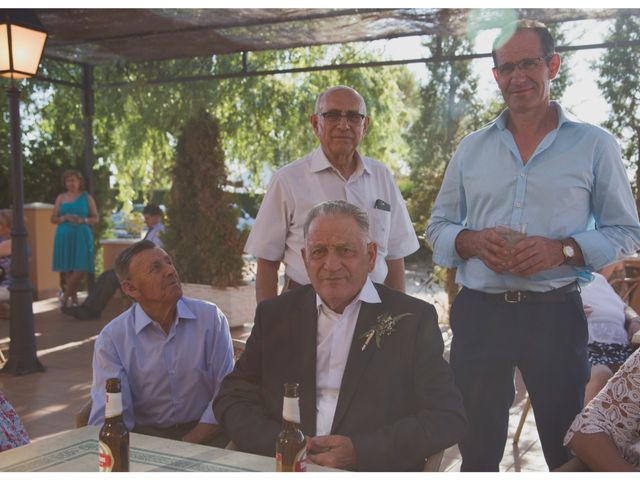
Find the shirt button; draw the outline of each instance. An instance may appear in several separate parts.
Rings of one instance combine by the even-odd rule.
[[[520,203],[516,203],[515,206],[517,208],[521,208],[522,206],[522,204]]]
[[[524,178],[526,176],[524,172],[521,172],[520,175],[521,178]]]

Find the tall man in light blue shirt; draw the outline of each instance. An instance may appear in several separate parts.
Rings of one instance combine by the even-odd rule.
[[[447,170],[427,228],[435,262],[446,267],[458,267],[457,282],[464,286],[454,302],[450,318],[453,335],[451,362],[458,385],[463,394],[470,427],[461,445],[463,471],[498,471],[507,436],[509,408],[514,398],[513,376],[516,365],[521,371],[533,405],[545,458],[551,470],[570,459],[570,452],[562,446],[563,435],[580,409],[589,372],[586,352],[587,328],[576,280],[616,259],[620,254],[633,252],[640,246],[640,224],[616,140],[603,129],[574,119],[549,98],[550,82],[557,74],[561,63],[548,30],[540,23],[523,20],[506,27],[493,45],[494,77],[508,107],[494,122],[463,139]],[[494,227],[500,223],[527,224],[527,236],[510,249]]]
[[[96,340],[93,361],[92,406],[89,423],[100,426],[104,420],[105,383],[108,378],[117,377],[121,380],[124,422],[129,429],[136,432],[191,442],[224,446],[227,441],[213,413],[212,401],[224,376],[233,368],[233,350],[227,321],[223,313],[213,304],[184,297],[178,275],[168,255],[151,241],[143,240],[125,249],[117,258],[115,269],[123,291],[137,302],[129,309],[106,325]]]

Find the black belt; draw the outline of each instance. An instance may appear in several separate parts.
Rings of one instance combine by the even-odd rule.
[[[520,303],[558,303],[564,301],[567,293],[579,291],[578,284],[574,282],[556,289],[545,292],[523,291],[509,291],[501,293],[483,293],[486,300],[502,303],[509,303],[513,304]]]

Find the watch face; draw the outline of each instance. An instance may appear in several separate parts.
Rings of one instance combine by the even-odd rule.
[[[564,245],[566,246],[563,246],[563,253],[566,259],[567,258],[573,258],[574,254],[574,250],[572,246],[568,245]]]

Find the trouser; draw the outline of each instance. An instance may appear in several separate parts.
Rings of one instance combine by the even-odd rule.
[[[491,300],[481,292],[463,288],[456,298],[451,310],[450,321],[453,334],[450,359],[456,382],[462,394],[469,424],[468,432],[459,447],[463,458],[461,471],[497,471],[504,452],[508,431],[509,409],[515,399],[514,374],[516,365],[520,370],[530,397],[546,463],[551,470],[571,459],[571,453],[563,444],[564,435],[575,417],[582,409],[585,385],[588,381],[590,369],[587,359],[588,330],[580,294],[576,291],[564,295],[563,300],[553,303],[510,303]]]
[[[120,284],[114,270],[107,270],[101,274],[90,291],[82,306],[88,309],[94,314],[98,315],[102,312],[113,295],[119,288]]]

